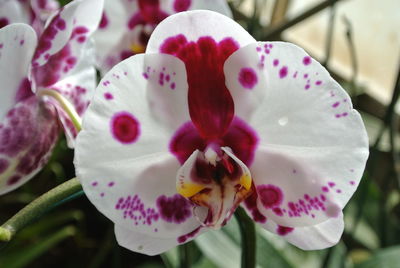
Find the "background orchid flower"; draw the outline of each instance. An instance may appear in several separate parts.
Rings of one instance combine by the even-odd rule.
[[[104,10],[100,25],[94,36],[96,43],[96,48],[98,64],[98,68],[102,71],[103,74],[117,63],[135,54],[144,52],[150,36],[156,25],[168,16],[178,12],[197,9],[203,9],[215,11],[231,17],[231,12],[227,4],[226,0],[133,0],[106,0]]]
[[[44,28],[45,23],[50,16],[59,9],[59,5],[58,1],[52,0],[25,0],[21,1],[17,0],[0,0],[0,28],[13,23],[24,23],[29,24],[35,29],[38,34],[41,34]]]
[[[71,119],[64,110],[60,103],[53,98],[46,96],[58,92],[73,105],[73,109],[81,116],[87,106],[96,82],[96,74],[90,54],[94,52],[88,39],[96,28],[101,18],[102,2],[95,0],[84,0],[72,2],[54,15],[50,20],[42,35],[37,38],[35,31],[27,24],[13,24],[0,29],[0,79],[2,86],[0,104],[0,195],[8,192],[23,184],[35,175],[47,162],[61,129],[59,122],[63,124],[71,145],[73,140],[77,133]],[[89,9],[92,16],[85,17]]]
[[[228,221],[237,207],[242,205],[254,221],[270,231],[282,236],[291,243],[303,249],[322,249],[337,243],[343,231],[343,208],[357,188],[368,156],[368,140],[360,115],[353,109],[349,96],[321,65],[300,48],[292,44],[281,42],[257,42],[239,25],[227,17],[211,11],[189,11],[170,16],[159,24],[151,36],[145,54],[135,55],[115,66],[102,80],[84,118],[83,129],[78,135],[75,159],[77,174],[89,199],[100,211],[114,222],[117,241],[120,245],[137,252],[153,255],[193,239],[199,234],[211,228],[218,229]]]

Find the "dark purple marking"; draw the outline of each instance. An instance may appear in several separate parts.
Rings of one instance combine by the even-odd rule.
[[[258,80],[257,74],[256,73],[253,68],[245,67],[247,68],[242,68],[239,73],[238,79],[240,83],[244,88],[248,89],[252,89],[257,84]]]
[[[340,104],[340,102],[334,102],[336,103],[332,104],[332,107],[335,108],[339,106]]]
[[[174,4],[173,5],[174,11],[178,13],[178,12],[187,11],[189,8],[191,4],[191,0],[175,0]]]
[[[101,195],[99,196],[104,197],[105,195],[105,193],[103,192],[99,194]]]
[[[168,197],[164,195],[158,197],[156,201],[158,209],[159,214],[163,220],[168,221],[166,222],[182,223],[188,219],[192,214],[192,206],[190,202],[182,196],[176,193],[174,196]]]
[[[159,215],[154,208],[148,207],[146,209],[145,205],[139,197],[138,195],[133,195],[135,196],[128,195],[126,198],[120,197],[118,201],[115,205],[115,209],[123,211],[123,219],[130,219],[136,226],[140,224],[151,226],[150,225],[159,220]]]
[[[257,193],[263,206],[268,209],[272,208],[277,207],[282,203],[283,199],[283,194],[282,190],[278,187],[274,185],[270,184],[266,185],[261,185],[257,186]]]
[[[328,182],[329,187],[332,188],[336,185],[334,182]]]
[[[280,69],[279,74],[279,75],[281,79],[286,77],[288,73],[288,67],[286,66],[284,66]]]
[[[293,78],[297,78],[298,72],[296,71],[293,76]]]
[[[115,182],[109,182],[108,185],[108,187],[113,187],[115,184]]]
[[[94,187],[95,187],[99,184],[98,183],[96,180],[94,183],[93,181],[91,185]]]
[[[274,59],[273,62],[273,66],[275,66],[275,67],[279,65],[279,60],[278,59]]]
[[[349,181],[350,185],[355,185],[355,181],[350,181],[350,183]]]
[[[108,100],[112,100],[114,98],[112,94],[110,92],[106,92],[105,94],[104,92],[104,98]]]
[[[315,83],[315,85],[321,85],[322,83],[322,81],[321,80],[317,80]]]
[[[284,236],[288,234],[294,230],[295,229],[291,227],[287,227],[279,225],[278,226],[276,231],[278,235],[279,233],[279,235]]]
[[[31,97],[35,95],[34,94],[31,89],[31,84],[28,78],[24,78],[20,83],[16,96],[15,100],[17,101],[15,102],[19,102]]]
[[[324,186],[321,188],[323,192],[329,192],[329,188],[325,186]]]
[[[25,40],[24,39],[20,40],[20,44],[19,42],[20,46],[23,46],[25,42]]]
[[[176,84],[173,82],[170,84],[170,88],[173,90],[176,88]]]
[[[3,17],[1,17],[0,20],[0,29],[8,25],[9,24],[9,20],[7,18]]]
[[[308,74],[307,73],[303,75],[303,78],[306,79],[308,78]],[[309,83],[309,80],[308,81]]]
[[[185,243],[189,238],[193,238],[194,237],[198,234],[202,227],[203,226],[200,226],[198,227],[192,231],[184,235],[178,237],[177,240],[180,243]]]
[[[305,65],[309,65],[311,62],[311,57],[307,56],[306,55],[303,59],[303,64]]]
[[[305,85],[305,90],[308,90],[310,87],[310,85],[308,84]]]
[[[142,74],[145,79],[148,79],[149,77],[149,75],[147,73],[143,72],[143,74]]]
[[[259,210],[257,206],[257,200],[258,198],[257,193],[255,190],[252,194],[244,200],[244,204],[247,209],[250,213],[254,221],[260,223],[264,223],[268,220],[267,219]]]
[[[65,20],[60,17],[57,17],[59,18],[55,21],[55,25],[60,31],[61,29],[61,31],[66,29],[66,24]]]
[[[1,174],[6,171],[9,166],[9,161],[5,159],[0,159],[0,174]]]
[[[260,47],[256,47],[256,51],[259,52],[261,52],[262,48]]]
[[[341,189],[337,189],[336,191],[337,193],[341,193],[342,192]]]
[[[135,142],[138,138],[140,134],[140,126],[138,120],[131,114],[127,112],[119,112],[114,115],[111,120],[111,132],[114,138],[123,144],[129,144]]]
[[[7,185],[13,185],[20,181],[22,177],[19,175],[13,175],[12,177],[7,180]]]

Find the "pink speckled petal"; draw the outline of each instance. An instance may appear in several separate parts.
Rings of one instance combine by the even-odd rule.
[[[343,233],[344,227],[343,214],[341,213],[337,218],[333,218],[318,224],[310,226],[290,228],[290,227],[279,225],[269,218],[265,223],[259,223],[262,227],[271,232],[278,235],[297,247],[306,250],[318,250],[327,248],[332,246],[338,243]],[[245,209],[251,218],[256,219],[248,209],[244,206]]]
[[[144,254],[152,256],[160,254],[180,244],[179,240],[186,242],[188,242],[194,239],[202,233],[208,229],[202,228],[199,227],[195,229],[192,232],[180,237],[180,239],[176,238],[160,238],[157,234],[153,235],[145,234],[134,231],[134,228],[128,228],[115,225],[115,233],[118,244],[130,250]]]
[[[65,70],[70,69],[74,66],[74,62],[79,58],[81,48],[86,42],[88,38],[97,28],[102,14],[103,4],[103,0],[77,0],[68,4],[49,20],[43,33],[40,37],[38,47],[35,53],[32,66],[37,67],[42,66],[46,63],[50,62],[54,67],[52,68]],[[46,86],[49,82],[40,81],[45,78],[37,78],[40,86]],[[58,66],[59,63],[64,66]],[[75,59],[70,58],[75,56]]]
[[[169,14],[173,14],[179,12],[191,10],[208,10],[217,12],[224,15],[232,18],[232,13],[228,5],[226,0],[160,0],[160,8]]]
[[[39,172],[47,162],[51,154],[53,148],[57,140],[60,129],[54,108],[39,100],[33,96],[17,103],[7,114],[0,126],[0,195],[15,189],[26,182]]]
[[[244,46],[255,41],[253,37],[238,24],[236,22],[225,16],[215,12],[204,10],[196,10],[194,11],[182,12],[168,17],[157,26],[150,38],[146,51],[146,53],[155,53],[159,52],[162,45],[167,38],[179,35],[185,36],[188,41],[197,41],[199,37],[206,36],[212,37],[217,42],[230,37],[234,39],[240,46]]]
[[[324,175],[316,170],[306,161],[301,158],[302,154],[297,155],[294,153],[287,152],[283,154],[279,151],[274,151],[273,149],[262,147],[256,151],[254,162],[250,168],[258,198],[257,199],[257,207],[261,214],[281,225],[290,227],[315,225],[329,219],[338,217],[341,213],[341,208],[336,199],[338,194],[329,189],[328,180]]]
[[[79,61],[77,66],[72,70],[71,74],[50,87],[60,93],[72,104],[79,116],[83,116],[89,103],[93,96],[96,85],[96,72],[91,62],[90,57],[93,57],[92,49],[85,50],[88,54]],[[77,134],[77,131],[73,125],[71,120],[64,110],[60,106],[58,102],[51,99],[49,99],[57,109],[61,123],[63,125],[69,147],[73,148]]]
[[[10,109],[19,101],[33,94],[28,80],[30,63],[37,41],[36,35],[33,29],[29,26],[25,24],[13,24],[0,29],[0,80],[2,84],[0,91],[0,122],[2,121],[9,109]]]
[[[171,55],[148,55],[140,54],[126,60],[117,65],[101,80],[94,97],[85,114],[82,131],[78,134],[75,156],[75,163],[78,176],[89,199],[98,209],[117,224],[145,234],[154,234],[166,238],[178,237],[190,232],[199,226],[199,221],[193,217],[191,204],[176,192],[175,181],[180,164],[176,158],[169,151],[169,142],[174,129],[168,128],[169,123],[174,123],[177,118],[182,118],[182,114],[188,107],[184,105],[185,95],[185,85],[180,83],[186,79],[182,63]],[[159,82],[159,73],[164,67],[166,72],[176,73],[178,87],[174,90],[164,87],[157,87],[153,84]],[[151,74],[146,77],[147,67],[150,67]],[[174,103],[175,107],[166,106],[169,102]],[[165,117],[159,117],[163,111]],[[151,78],[154,73],[156,79]],[[175,110],[163,110],[171,108]]]
[[[368,155],[368,139],[363,122],[357,111],[353,110],[350,97],[319,63],[313,59],[302,49],[292,44],[280,42],[258,42],[238,51],[227,61],[231,60],[243,50],[250,50],[248,59],[253,61],[249,66],[255,70],[258,77],[264,76],[265,80],[263,101],[256,105],[257,109],[252,112],[248,123],[257,131],[259,138],[259,145],[266,150],[270,150],[288,158],[306,164],[305,168],[312,171],[323,179],[324,187],[328,187],[329,193],[335,194],[335,200],[342,209],[356,189],[362,175]],[[247,88],[242,88],[246,93],[240,93],[240,67],[232,67],[227,83],[231,91],[235,104],[240,103],[243,99],[253,101],[258,93],[247,93]],[[247,59],[241,58],[243,62],[242,68],[248,66]],[[255,61],[254,52],[258,52],[259,60]],[[256,86],[253,90],[262,90]],[[239,58],[236,65],[240,65]]]

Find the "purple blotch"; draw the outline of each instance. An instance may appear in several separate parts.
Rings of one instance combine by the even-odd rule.
[[[305,65],[309,65],[311,62],[311,57],[307,56],[306,55],[303,59],[303,64]]]
[[[176,193],[174,196],[168,197],[164,195],[160,196],[156,201],[160,216],[164,220],[168,222],[181,223],[187,220],[192,214],[192,206],[189,201],[180,195]]]
[[[257,84],[258,80],[258,78],[256,73],[252,68],[246,67],[248,68],[243,68],[240,70],[238,79],[240,83],[244,88],[248,89],[252,89]]]
[[[0,159],[0,174],[4,172],[6,172],[4,171],[8,168],[9,164],[9,161],[5,159]]]
[[[291,227],[287,227],[279,225],[278,226],[278,227],[276,231],[277,233],[278,234],[282,236],[284,236],[288,234],[294,230],[295,229]]]
[[[286,77],[288,73],[288,68],[289,67],[285,66],[281,68],[279,72],[279,75],[281,79]]]
[[[278,59],[274,59],[273,62],[273,66],[275,66],[275,67],[279,65],[279,60]]]
[[[278,187],[274,185],[270,184],[266,185],[261,185],[257,187],[257,193],[263,206],[268,209],[271,208],[279,206],[282,203],[283,199],[283,195],[282,190]]]
[[[138,138],[140,134],[140,126],[138,120],[131,114],[127,112],[119,112],[114,115],[111,120],[111,131],[114,138],[123,144],[129,144],[135,142]]]

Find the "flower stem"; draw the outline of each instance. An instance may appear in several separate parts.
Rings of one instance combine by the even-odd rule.
[[[11,240],[17,232],[28,224],[35,219],[42,215],[46,212],[59,205],[67,201],[72,199],[71,196],[75,197],[79,196],[79,192],[82,196],[82,188],[79,182],[75,177],[54,188],[39,197],[25,207],[16,214],[1,226],[0,227],[0,242],[7,242]]]
[[[60,105],[65,112],[67,113],[73,124],[78,133],[81,129],[81,123],[82,121],[80,117],[76,111],[73,105],[61,94],[55,90],[47,89],[43,89],[38,92],[38,96],[46,96],[54,98]]]
[[[240,230],[242,242],[242,247],[241,268],[254,268],[256,265],[256,240],[255,227],[254,222],[250,219],[242,207],[238,207],[235,212],[235,216],[238,222]]]

